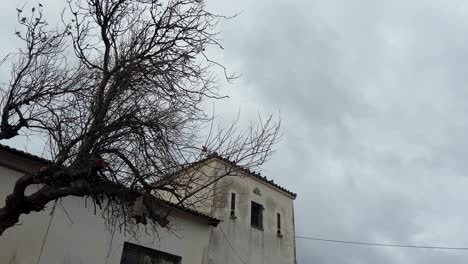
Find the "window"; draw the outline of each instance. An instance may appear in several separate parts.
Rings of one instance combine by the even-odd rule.
[[[281,217],[280,213],[277,213],[277,235],[281,237],[282,237],[281,226]]]
[[[120,264],[181,264],[181,257],[160,251],[145,247],[125,242],[123,250]]]
[[[263,229],[263,206],[253,201],[251,203],[251,225],[258,228]]]
[[[235,209],[236,205],[235,207],[236,203],[236,195],[235,193],[231,193],[231,210],[230,214],[232,218],[235,218],[235,211],[236,207]]]

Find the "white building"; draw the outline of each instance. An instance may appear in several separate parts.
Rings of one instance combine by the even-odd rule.
[[[236,169],[236,177],[224,177],[217,185],[224,191],[217,193],[215,200],[208,206],[196,208],[173,207],[171,223],[175,231],[161,230],[156,234],[147,234],[142,231],[136,239],[107,227],[99,212],[95,215],[93,206],[85,206],[84,198],[68,197],[55,204],[51,203],[44,212],[21,216],[19,224],[7,230],[0,238],[0,263],[21,264],[39,263],[46,264],[112,263],[131,264],[149,263],[160,264],[178,263],[189,264],[217,264],[244,263],[255,264],[296,263],[293,201],[296,195],[259,175],[236,165],[225,159],[218,157],[210,157],[197,165],[207,167],[206,171],[220,166],[231,165]],[[37,170],[45,160],[24,152],[0,145],[0,207],[3,207],[6,196],[10,193],[17,178],[26,173]]]

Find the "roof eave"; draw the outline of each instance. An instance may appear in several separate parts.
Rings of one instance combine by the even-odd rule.
[[[228,159],[222,157],[218,155],[214,156],[209,157],[212,159],[216,159],[223,162],[235,167],[246,174],[247,175],[256,180],[264,184],[266,184],[272,187],[276,190],[284,194],[294,200],[296,199],[297,195],[296,193],[292,192],[281,186],[277,184],[272,180],[268,180],[265,176],[261,176],[260,173],[252,171],[250,169],[243,167]]]

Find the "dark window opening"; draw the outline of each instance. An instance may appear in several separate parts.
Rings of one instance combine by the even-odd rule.
[[[149,248],[130,243],[125,242],[123,250],[120,264],[181,264],[181,257],[164,252]]]
[[[258,228],[263,228],[263,206],[257,203],[252,201],[251,204],[251,225]]]
[[[281,236],[282,235],[281,228],[281,217],[280,213],[277,213],[277,232],[278,236]]]
[[[235,193],[231,193],[231,217],[235,217],[235,211],[236,195]]]

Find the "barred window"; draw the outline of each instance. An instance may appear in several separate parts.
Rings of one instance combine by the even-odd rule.
[[[125,242],[120,263],[123,264],[181,264],[181,257],[164,252],[149,248],[130,243]]]

